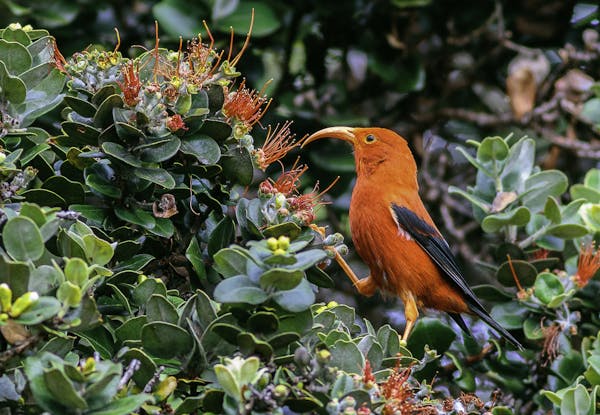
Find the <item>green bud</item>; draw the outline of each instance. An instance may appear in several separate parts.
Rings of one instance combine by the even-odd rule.
[[[257,386],[262,390],[263,389],[270,383],[271,379],[271,377],[269,373],[267,372],[263,372],[257,382]]]
[[[276,399],[281,400],[285,399],[288,396],[289,392],[289,388],[282,384],[278,384],[274,389],[274,395]]]
[[[317,361],[320,363],[327,363],[331,358],[331,353],[326,349],[322,349],[317,352]]]
[[[272,237],[271,237],[267,239],[267,246],[271,251],[275,251],[278,247],[278,241],[276,238]]]
[[[275,206],[278,210],[279,209],[286,205],[285,204],[287,199],[286,199],[285,195],[281,193],[277,193],[276,197],[275,198]]]
[[[340,255],[344,256],[348,254],[349,250],[347,246],[348,245],[343,244],[336,246],[336,248],[335,248]]]
[[[286,251],[280,248],[277,248],[274,252],[273,250],[273,255],[285,255],[286,253]]]
[[[11,309],[12,299],[12,291],[9,286],[5,283],[1,283],[3,284],[0,284],[0,311],[7,312]]]
[[[9,313],[11,317],[15,318],[19,316],[39,300],[39,296],[37,292],[27,292],[15,300],[15,301],[12,305],[11,309]]]
[[[0,152],[0,163],[3,163],[4,162],[6,158],[6,154],[4,152]]]
[[[7,313],[0,313],[0,323],[3,323],[7,321],[9,317]]]
[[[294,362],[299,366],[307,366],[310,362],[310,355],[305,347],[301,346],[296,349],[294,353]]]
[[[94,358],[92,357],[88,357],[85,361],[79,368],[82,373],[87,374],[91,373],[91,372],[95,371],[96,367],[96,362]]]
[[[342,409],[350,409],[354,410],[354,408],[356,404],[356,399],[351,396],[347,396],[341,401],[340,405]],[[344,415],[346,412],[347,411],[344,411]]]
[[[282,235],[278,239],[278,247],[283,250],[287,250],[289,248],[290,244],[290,238]]]

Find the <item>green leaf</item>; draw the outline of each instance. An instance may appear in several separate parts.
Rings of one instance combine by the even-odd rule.
[[[255,17],[254,24],[252,31],[252,35],[258,38],[272,34],[280,27],[281,23],[274,10],[267,3],[259,1],[248,3],[240,2],[234,12],[214,21],[214,24],[217,29],[229,34],[230,27],[233,27],[237,33],[245,33],[249,27],[250,19],[253,9]]]
[[[532,175],[525,180],[525,191],[520,196],[522,203],[532,211],[537,212],[543,209],[545,203],[549,196],[560,197],[566,190],[568,186],[568,180],[565,174],[558,170],[546,170]]]
[[[335,367],[348,373],[358,374],[362,374],[364,364],[364,357],[357,345],[351,341],[339,340],[330,348],[331,356],[331,361],[327,364],[332,367]]]
[[[34,221],[26,217],[19,216],[8,220],[4,227],[2,234],[2,239],[7,253],[14,259],[21,261],[34,261],[42,257],[45,248],[41,233]]]
[[[504,191],[514,191],[520,194],[524,191],[524,185],[525,181],[531,174],[534,165],[535,149],[535,142],[532,138],[523,137],[515,144],[510,149],[509,156],[506,160],[500,176]]]
[[[268,297],[266,293],[260,288],[252,283],[248,277],[244,275],[239,275],[226,279],[220,282],[215,289],[214,293],[214,297],[216,301],[224,303],[237,303],[260,304],[266,301]]]
[[[580,114],[580,116],[586,119],[595,124],[600,124],[600,98],[594,97],[585,102]]]
[[[430,348],[436,350],[438,354],[443,354],[449,347],[456,337],[455,331],[437,319],[429,318],[423,318],[418,320],[408,340],[408,347],[416,358],[423,358],[425,345],[429,345]]]
[[[107,97],[100,104],[93,118],[93,123],[94,127],[101,129],[105,129],[114,123],[113,116],[113,107],[122,108],[123,104],[123,98],[118,94],[114,94]]]
[[[193,349],[193,340],[191,336],[187,331],[180,327],[170,323],[159,321],[155,321],[147,323],[142,329],[141,338],[144,349],[157,357],[166,358],[172,358],[191,353]]]
[[[509,148],[504,139],[500,137],[496,136],[494,137],[486,137],[480,144],[477,150],[477,158],[484,162],[496,161],[500,161],[505,160],[509,153]]]
[[[591,415],[596,411],[591,405],[591,398],[586,388],[583,385],[579,384],[577,386],[569,388],[563,396],[560,406],[561,414],[578,415]]]
[[[553,196],[548,197],[544,206],[544,211],[543,209],[544,216],[550,220],[551,222],[557,224],[561,222],[562,216],[559,205],[557,201]]]
[[[122,415],[136,412],[145,402],[152,401],[153,399],[152,395],[143,393],[138,393],[138,394],[127,396],[123,398],[117,399],[98,409],[86,412],[86,415]]]
[[[595,189],[581,184],[576,184],[570,187],[570,193],[572,200],[583,199],[591,203],[600,203],[600,190]]]
[[[300,283],[294,288],[290,290],[279,291],[273,294],[273,300],[284,309],[296,313],[306,310],[315,302],[315,294],[309,283],[303,278]]]
[[[226,216],[220,221],[210,234],[208,242],[207,251],[209,255],[213,255],[221,249],[230,244],[233,240],[235,232],[235,226],[233,221],[230,217]]]
[[[153,294],[150,298],[146,304],[146,312],[147,318],[149,322],[154,321],[161,321],[173,324],[177,324],[178,320],[178,314],[174,306],[169,302],[165,296],[156,294]]]
[[[522,327],[525,317],[529,311],[518,302],[508,302],[501,304],[496,304],[492,309],[490,313],[493,319],[497,321],[501,326],[508,330],[519,329]]]
[[[238,275],[246,274],[246,264],[249,259],[247,255],[242,254],[239,249],[225,248],[216,253],[213,258],[215,264],[213,266],[215,270],[226,278],[232,277]]]
[[[585,203],[579,208],[579,213],[584,223],[593,233],[600,232],[600,204]]]
[[[161,168],[135,168],[133,171],[136,176],[142,179],[147,180],[168,189],[173,189],[176,183],[172,175],[165,170]]]
[[[513,210],[486,216],[480,225],[485,232],[492,233],[499,231],[502,227],[512,225],[519,226],[523,226],[527,224],[531,218],[530,210],[527,207],[521,206]]]
[[[206,270],[201,250],[198,241],[196,237],[192,237],[188,246],[186,250],[185,255],[192,265],[192,267],[200,281],[206,281]],[[235,275],[240,274],[236,273]]]
[[[563,285],[560,280],[555,274],[547,272],[542,272],[537,276],[534,287],[534,294],[542,303],[547,304],[554,298],[559,295],[564,293],[564,289]]]
[[[39,324],[56,316],[62,307],[60,303],[55,297],[40,297],[38,301],[21,314],[15,321],[20,324],[32,326],[33,325]]]
[[[152,229],[156,223],[155,219],[152,214],[144,210],[137,208],[132,208],[128,209],[123,207],[115,207],[114,211],[117,217],[123,221],[139,225],[147,229]]]
[[[0,59],[4,64],[10,75],[20,75],[31,67],[32,61],[32,57],[26,47],[17,42],[10,42],[0,38]]]
[[[157,163],[169,160],[179,151],[181,145],[181,141],[178,137],[171,135],[161,140],[139,146],[134,149],[134,151],[139,152],[142,161],[150,163]]]
[[[82,237],[85,247],[86,255],[90,263],[102,266],[107,264],[112,258],[114,253],[114,250],[110,243],[93,235],[85,235]]]
[[[77,393],[72,382],[67,377],[65,373],[58,368],[49,368],[44,371],[44,380],[50,392],[56,400],[68,407],[79,409],[79,410],[88,408],[86,401]]]
[[[206,165],[212,165],[217,163],[221,157],[221,151],[217,142],[208,136],[203,135],[199,135],[192,138],[185,138],[182,142],[180,150],[184,153],[196,157],[199,162]]]
[[[503,285],[507,287],[515,287],[517,284],[513,275],[512,269],[514,269],[517,278],[522,287],[529,287],[533,285],[538,274],[537,269],[527,261],[521,260],[516,260],[512,259],[511,261],[506,261],[497,269],[496,276],[497,280]]]
[[[278,290],[290,290],[296,287],[302,280],[304,273],[299,270],[291,270],[280,268],[273,268],[262,274],[259,280],[260,286],[265,290],[275,289]]]
[[[0,60],[0,97],[4,97],[6,100],[14,105],[22,103],[25,100],[27,91],[24,82],[17,77],[10,75],[10,74],[3,61]]]
[[[587,228],[584,225],[563,223],[555,225],[549,227],[546,232],[547,235],[554,236],[563,239],[572,239],[581,237],[587,235],[589,232]]]
[[[233,147],[225,154],[224,154],[221,160],[221,164],[223,168],[223,172],[227,178],[243,186],[248,185],[251,183],[253,176],[253,166],[251,157],[248,151],[243,147]]]
[[[135,167],[141,167],[142,165],[141,161],[128,151],[124,147],[117,143],[111,142],[104,142],[101,147],[103,151],[107,154],[128,165]]]

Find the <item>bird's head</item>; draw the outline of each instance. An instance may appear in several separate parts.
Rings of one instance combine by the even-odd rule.
[[[416,175],[416,165],[406,140],[393,131],[385,128],[362,128],[340,127],[330,127],[318,131],[308,137],[304,141],[303,146],[322,138],[337,138],[348,142],[354,147],[357,174],[365,176],[376,174],[382,174],[386,175],[400,172],[409,177]]]

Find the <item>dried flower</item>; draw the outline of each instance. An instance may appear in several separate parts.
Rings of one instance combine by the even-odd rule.
[[[573,278],[576,284],[581,288],[586,286],[591,278],[592,279],[600,267],[600,251],[595,248],[595,243],[593,242],[581,246],[581,251],[579,256],[577,272]]]
[[[160,201],[155,201],[152,206],[153,215],[158,218],[169,218],[177,214],[178,211],[175,197],[171,194],[167,193],[162,195]]]
[[[559,353],[559,336],[563,329],[562,325],[555,322],[551,325],[546,327],[541,327],[544,335],[544,342],[543,347],[541,352],[542,362],[542,368],[553,362]]]
[[[172,116],[167,118],[167,124],[166,122],[167,127],[171,132],[175,132],[181,130],[188,130],[188,128],[185,124],[180,114],[176,114]]]
[[[266,97],[264,92],[269,83],[266,83],[260,91],[252,90],[245,87],[245,80],[243,80],[236,91],[229,92],[225,89],[225,99],[222,110],[224,115],[230,120],[234,119],[242,125],[243,130],[239,138],[249,131],[262,117],[272,101]]]
[[[131,61],[122,68],[123,82],[117,82],[122,91],[125,104],[129,106],[134,106],[138,103],[139,99],[139,93],[142,86],[140,81],[139,72],[139,68],[135,68],[133,62]]]

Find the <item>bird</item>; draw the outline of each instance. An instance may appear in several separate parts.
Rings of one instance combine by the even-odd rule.
[[[353,146],[357,179],[352,192],[349,214],[351,235],[356,251],[368,267],[371,275],[360,280],[339,254],[335,258],[361,295],[372,296],[379,290],[387,294],[398,296],[404,304],[406,324],[401,340],[407,342],[409,335],[419,316],[419,308],[430,308],[447,312],[466,333],[470,335],[470,331],[461,314],[469,314],[477,316],[518,349],[523,349],[519,341],[491,317],[467,283],[448,244],[434,223],[419,195],[416,162],[406,140],[392,130],[381,128],[356,128],[337,126],[322,129],[303,139],[302,147],[322,138],[333,138],[347,141]]]

